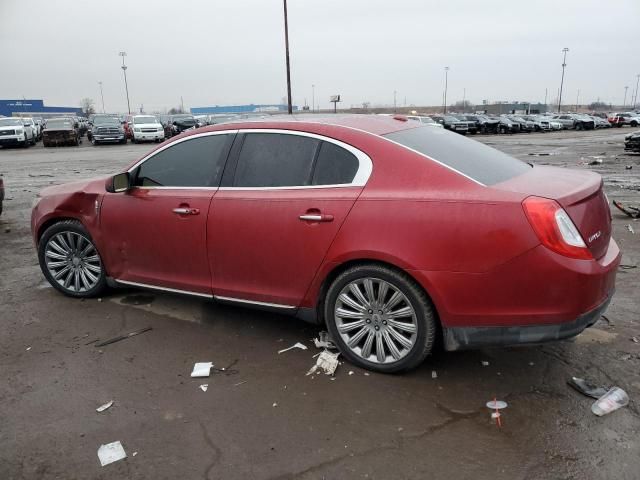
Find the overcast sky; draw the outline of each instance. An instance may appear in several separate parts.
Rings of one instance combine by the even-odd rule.
[[[563,97],[573,104],[580,89],[580,104],[597,100],[622,104],[625,86],[629,86],[628,104],[640,73],[640,0],[548,0],[510,1],[488,0],[288,0],[293,101],[299,105],[312,102],[312,84],[316,84],[315,98],[322,108],[329,108],[328,95],[341,94],[344,107],[365,103],[392,105],[396,89],[398,104],[441,105],[445,66],[449,66],[449,104],[465,97],[473,102],[501,100],[544,101],[546,87],[550,103],[557,95],[560,81],[563,46],[569,48]],[[0,99],[22,98],[43,99],[47,105],[78,106],[81,98],[90,96],[101,110],[98,80],[103,82],[106,111],[127,111],[119,51],[126,51],[127,73],[132,107],[158,111],[179,105],[182,95],[185,107],[255,103],[279,103],[286,94],[282,0],[160,0],[144,1],[0,0]]]

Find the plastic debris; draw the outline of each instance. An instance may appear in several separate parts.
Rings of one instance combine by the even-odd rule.
[[[208,384],[202,384],[198,387],[204,392],[206,392],[208,388]]]
[[[627,205],[626,206],[619,201],[613,200],[613,205],[621,211],[627,215],[632,218],[640,218],[640,207],[637,206]]]
[[[635,234],[635,229],[634,231],[633,227],[629,224],[626,225],[627,230],[633,234]]]
[[[236,386],[236,387],[244,384],[248,382],[246,381],[243,381],[239,382],[233,385],[235,386]]]
[[[211,368],[213,367],[213,362],[201,362],[199,363],[195,363],[191,375],[192,378],[203,377],[209,377]]]
[[[101,407],[96,408],[96,412],[100,413],[110,408],[114,403],[114,401],[112,400],[107,403],[100,406]]]
[[[499,401],[495,399],[486,403],[487,408],[494,410],[498,410],[503,409],[508,407],[507,403],[503,401]]]
[[[600,158],[595,158],[594,160],[588,163],[588,165],[596,165],[604,163],[602,162],[604,161]]]
[[[613,387],[594,403],[591,408],[593,413],[598,416],[602,416],[607,414],[627,405],[629,402],[629,397],[625,391],[618,387]]]
[[[431,373],[431,378],[433,379],[437,379],[438,376],[436,371],[434,369]]]
[[[147,327],[142,329],[112,338],[108,340],[102,342],[95,345],[95,347],[100,347],[115,343],[120,341],[146,332],[152,330],[152,327]]]
[[[32,347],[30,346],[26,348],[26,351],[30,351]]]
[[[632,341],[635,343],[640,343],[640,340],[636,337],[635,336],[631,338],[631,342]]]
[[[278,354],[281,354],[290,350],[295,349],[307,350],[307,346],[299,342],[298,342],[292,346],[278,351]]]
[[[100,446],[97,452],[101,465],[104,466],[115,462],[123,459],[127,457],[126,453],[120,441],[116,441],[108,444],[104,444]]]
[[[608,389],[604,387],[599,387],[581,378],[572,377],[567,381],[568,385],[584,395],[597,399],[601,398],[602,396],[606,394]]]
[[[488,366],[489,366],[489,362],[487,361],[481,361],[481,365],[485,367]]]
[[[134,457],[139,453],[136,451],[132,453],[132,457]]]
[[[274,402],[272,406],[273,408],[274,406],[274,408],[278,406],[278,403],[276,402]]]
[[[338,365],[338,360],[339,352],[334,353],[324,350],[318,357],[315,365],[307,372],[307,376],[315,373],[319,370],[323,370],[326,375],[333,375]]]
[[[366,372],[364,372],[365,377],[366,376],[370,376],[370,373]]]
[[[626,170],[630,170],[634,167],[631,165],[626,165],[625,168]]]
[[[320,331],[318,338],[313,339],[316,348],[321,348],[328,349],[332,350],[337,348],[329,335],[327,331]]]
[[[352,375],[355,373],[353,371],[349,371],[348,374],[348,375]]]

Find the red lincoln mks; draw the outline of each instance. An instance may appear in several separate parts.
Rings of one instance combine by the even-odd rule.
[[[447,350],[550,341],[575,336],[598,319],[612,298],[620,251],[611,234],[611,216],[600,178],[596,173],[529,165],[474,140],[399,117],[334,115],[330,117],[307,116],[217,125],[182,134],[167,141],[115,176],[43,189],[32,215],[32,229],[44,277],[59,291],[73,297],[97,296],[108,286],[127,285],[182,293],[289,313],[304,320],[326,325],[341,351],[352,363],[385,373],[405,370],[420,365],[439,336]]]

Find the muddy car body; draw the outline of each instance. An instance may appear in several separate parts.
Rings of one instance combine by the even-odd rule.
[[[625,151],[629,151],[633,152],[640,153],[640,132],[637,132],[630,134],[625,137]]]
[[[79,130],[76,126],[76,124],[72,118],[54,118],[47,121],[43,134],[43,146],[48,147],[70,145],[78,146],[81,143]]]
[[[549,341],[575,336],[596,321],[612,299],[620,251],[611,236],[611,217],[599,174],[524,163],[476,141],[399,117],[338,115],[325,117],[315,115],[217,125],[189,132],[163,144],[114,176],[44,189],[33,209],[31,226],[44,276],[57,290],[73,298],[99,295],[109,284],[158,289],[285,313],[327,326],[343,354],[356,365],[383,372],[395,372],[418,366],[430,351],[438,334],[448,350]]]

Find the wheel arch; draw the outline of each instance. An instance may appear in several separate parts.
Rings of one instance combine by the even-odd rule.
[[[81,219],[69,216],[64,216],[60,217],[53,217],[48,219],[41,224],[38,229],[35,237],[36,245],[39,245],[41,239],[44,233],[47,229],[53,225],[67,221],[76,221],[82,224],[84,228],[88,228],[83,223]]]

